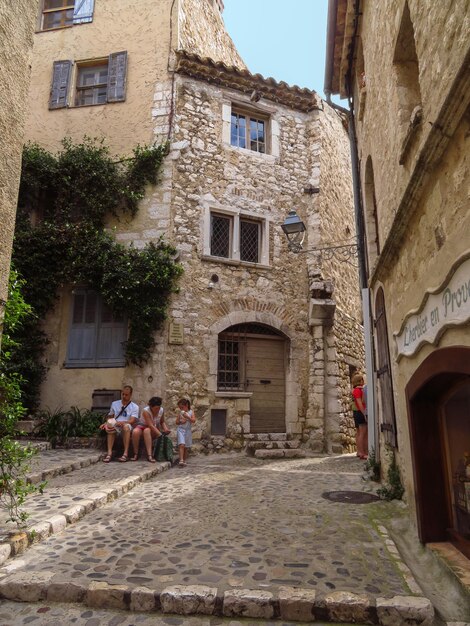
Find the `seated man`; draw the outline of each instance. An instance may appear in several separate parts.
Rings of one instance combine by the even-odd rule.
[[[119,459],[120,463],[128,461],[129,448],[133,426],[139,415],[139,409],[138,405],[131,401],[133,389],[130,385],[125,385],[121,392],[121,399],[112,403],[106,422],[100,425],[100,429],[105,430],[107,437],[107,454],[103,460],[106,464],[112,460],[112,452],[116,436],[122,434],[124,449],[123,454]]]

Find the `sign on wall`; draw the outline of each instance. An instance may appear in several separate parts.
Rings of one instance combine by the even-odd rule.
[[[180,345],[184,343],[184,332],[183,323],[175,322],[171,322],[169,325],[169,344],[175,344]]]
[[[426,292],[421,305],[417,311],[410,312],[405,318],[400,330],[394,333],[397,349],[397,360],[404,356],[411,356],[416,352],[426,343],[435,344],[448,326],[462,325],[470,320],[470,259],[468,254],[455,263],[442,285],[435,290]]]

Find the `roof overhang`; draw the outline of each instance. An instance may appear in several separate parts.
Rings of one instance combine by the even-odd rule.
[[[354,45],[355,29],[356,5],[360,5],[360,0],[329,0],[328,11],[327,41],[324,90],[326,95],[334,94],[344,98],[349,97],[348,77],[350,73],[351,51]]]
[[[290,86],[283,81],[279,82],[272,78],[265,78],[259,74],[252,74],[248,71],[234,66],[228,66],[221,62],[217,62],[207,57],[202,57],[179,49],[176,53],[176,71],[196,79],[223,87],[234,89],[251,96],[254,101],[263,98],[286,106],[293,109],[306,112],[321,108],[321,99],[315,91],[295,86]]]

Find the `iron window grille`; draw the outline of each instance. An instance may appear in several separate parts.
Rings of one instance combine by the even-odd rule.
[[[238,216],[230,216],[211,213],[210,238],[210,255],[229,259],[238,258],[242,261],[254,263],[259,263],[261,255],[261,243],[262,231],[261,222],[251,219],[245,219]],[[238,235],[238,239],[235,243],[239,251],[238,253],[234,253],[232,242],[234,233]],[[236,219],[238,228],[235,228],[235,221]]]

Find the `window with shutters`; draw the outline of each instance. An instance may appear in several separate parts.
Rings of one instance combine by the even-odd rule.
[[[125,344],[127,337],[127,322],[124,316],[115,315],[104,302],[101,296],[95,291],[83,289],[78,289],[73,292],[71,318],[66,361],[65,366],[69,368],[104,367],[121,367],[125,365]]]
[[[79,24],[88,23],[93,20],[94,0],[42,0],[42,6],[40,30],[48,30],[68,27]]]
[[[53,65],[53,72],[49,106],[49,110],[64,108],[70,105],[75,106],[89,106],[124,101],[126,94],[127,64],[127,52],[123,51],[111,54],[106,58],[76,61],[74,96],[70,97],[72,78],[72,73],[73,62],[69,60],[55,61]]]
[[[262,262],[267,263],[267,222],[258,218],[238,213],[220,213],[215,211],[210,213],[210,228],[208,256],[258,264]]]

